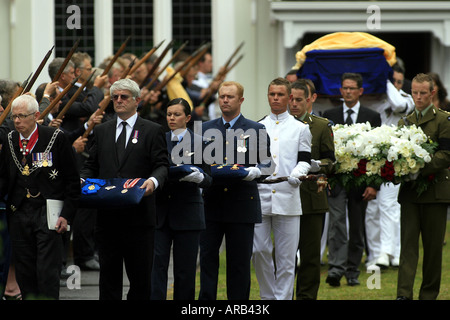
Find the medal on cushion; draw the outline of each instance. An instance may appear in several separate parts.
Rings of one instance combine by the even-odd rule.
[[[127,193],[128,191],[128,189],[130,189],[134,187],[140,179],[141,178],[136,178],[138,179],[129,179],[124,183],[123,187],[124,189],[120,192],[123,194]]]

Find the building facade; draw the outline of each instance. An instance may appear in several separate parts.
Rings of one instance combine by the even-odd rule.
[[[53,56],[65,54],[78,37],[83,39],[81,50],[89,52],[94,59],[94,65],[113,54],[130,33],[134,35],[129,50],[138,54],[150,50],[153,44],[174,39],[180,43],[189,40],[193,48],[205,41],[211,41],[214,67],[215,72],[225,63],[240,43],[245,42],[242,52],[245,58],[228,74],[227,79],[241,82],[245,88],[243,111],[248,118],[258,120],[269,112],[266,95],[268,83],[275,77],[283,76],[296,64],[295,53],[324,34],[340,31],[354,31],[369,32],[395,46],[397,55],[405,62],[406,76],[411,78],[418,72],[437,72],[448,89],[450,86],[450,1],[327,1],[326,5],[321,1],[220,0],[195,1],[161,0],[146,1],[138,0],[115,0],[73,1],[74,6],[58,0],[1,0],[0,5],[0,37],[2,45],[0,52],[0,79],[25,80],[31,72],[35,71],[48,50],[55,44]],[[48,82],[49,78],[45,68],[36,83]],[[80,29],[75,29],[78,22]]]

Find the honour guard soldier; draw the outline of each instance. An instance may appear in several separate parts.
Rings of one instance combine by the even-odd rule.
[[[152,300],[167,300],[168,273],[171,250],[173,247],[173,273],[174,281],[173,300],[195,300],[195,283],[199,246],[200,232],[205,229],[204,203],[201,190],[210,186],[212,181],[209,166],[202,161],[198,163],[194,159],[197,153],[202,154],[202,138],[189,129],[187,125],[191,118],[191,108],[188,102],[182,98],[177,98],[170,101],[167,107],[167,121],[170,131],[166,133],[167,150],[170,157],[169,182],[156,193],[157,224],[155,236],[155,250],[152,274]],[[185,170],[185,174],[177,174],[177,170]],[[182,147],[182,151],[177,152],[178,147]]]
[[[317,295],[320,283],[320,254],[321,240],[324,222],[325,214],[328,210],[328,202],[326,190],[319,191],[317,183],[313,181],[303,181],[300,187],[300,193],[302,209],[302,214],[300,218],[300,239],[299,243],[300,259],[300,265],[297,276],[296,298],[299,300],[304,299],[313,300],[317,299]],[[297,120],[302,121],[308,124],[312,135],[311,152],[311,166],[310,173],[315,174],[319,173],[326,174],[330,174],[335,160],[334,149],[334,142],[331,124],[327,119],[311,114],[312,108],[312,104],[308,103],[311,96],[309,88],[306,83],[299,80],[291,84],[292,90],[292,97],[290,105],[290,112]]]
[[[0,189],[2,196],[7,195],[7,210],[9,214],[9,227],[13,251],[13,260],[16,270],[16,277],[24,299],[35,298],[59,299],[59,277],[62,260],[62,239],[61,234],[66,231],[75,214],[80,193],[79,175],[76,167],[74,153],[69,142],[66,137],[60,130],[38,125],[37,120],[40,115],[36,99],[28,95],[22,95],[13,101],[11,111],[11,117],[14,121],[15,131],[10,132],[3,146],[0,164]],[[57,200],[62,208],[56,213],[59,217],[54,225],[47,221],[50,210],[47,200]]]
[[[291,86],[289,81],[283,78],[277,78],[272,81],[268,88],[268,99],[271,111],[270,115],[259,122],[266,126],[271,139],[271,152],[276,168],[271,178],[288,177],[287,181],[271,184],[258,184],[258,189],[260,194],[262,211],[262,222],[255,225],[255,233],[253,249],[253,262],[260,287],[261,300],[292,300],[295,278],[295,260],[298,247],[300,227],[300,216],[302,212],[299,189],[300,182],[299,178],[307,175],[311,166],[311,133],[307,125],[296,120],[287,110],[291,95]],[[275,259],[272,258],[273,247],[271,237],[272,230],[275,247]]]
[[[442,253],[447,220],[447,209],[450,202],[450,174],[449,170],[450,164],[450,114],[437,108],[431,103],[435,90],[432,79],[429,75],[419,74],[412,80],[412,88],[411,92],[415,103],[415,108],[413,112],[399,121],[399,126],[410,125],[415,125],[421,128],[430,139],[438,143],[438,148],[429,163],[407,182],[401,184],[398,200],[401,206],[401,249],[398,276],[397,293],[398,299],[413,299],[413,288],[418,261],[419,251],[419,237],[421,233],[424,253],[423,260],[423,277],[418,299],[433,300],[437,298],[440,288],[442,261]],[[430,182],[427,190],[418,195],[417,188],[423,180]]]
[[[206,229],[202,232],[200,240],[200,261],[201,269],[200,278],[201,284],[199,300],[216,300],[217,290],[220,249],[224,235],[226,243],[227,277],[227,297],[231,300],[248,300],[250,292],[250,280],[252,248],[254,229],[255,223],[261,222],[261,206],[256,179],[262,176],[269,175],[271,171],[270,144],[268,136],[263,125],[245,118],[241,113],[241,106],[244,100],[244,90],[241,84],[231,81],[222,83],[219,89],[219,103],[222,113],[221,117],[204,123],[202,129],[205,140],[211,131],[216,134],[215,140],[210,145],[216,146],[215,155],[223,153],[223,159],[217,159],[216,164],[239,164],[245,166],[247,173],[243,179],[233,180],[232,176],[221,181],[213,176],[213,184],[204,192],[205,206]],[[230,138],[232,131],[237,132],[242,131],[243,135],[234,136]]]

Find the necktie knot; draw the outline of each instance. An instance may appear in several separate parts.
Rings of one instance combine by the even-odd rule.
[[[229,129],[231,127],[230,122],[229,124],[228,122],[224,124],[225,129]]]

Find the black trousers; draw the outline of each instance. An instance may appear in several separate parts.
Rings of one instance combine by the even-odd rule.
[[[297,300],[316,300],[320,284],[320,273],[321,269],[320,260],[321,238],[322,236],[325,213],[319,213],[317,214],[303,214],[300,218],[300,238],[299,242],[300,258],[300,265],[298,269],[297,277],[296,296]]]
[[[170,258],[171,248],[173,248],[173,265],[174,287],[173,300],[195,300],[195,283],[199,246],[200,230],[172,230],[168,226],[155,230],[155,242],[154,261],[152,271],[152,291],[151,300],[167,300],[168,273]]]
[[[201,287],[200,289],[199,300],[217,300],[217,291],[220,247],[224,236],[226,241],[226,272],[227,298],[230,300],[249,300],[251,277],[251,260],[253,247],[254,223],[227,223],[208,221],[206,223],[206,230],[202,231],[200,238],[200,264],[201,268],[200,277]]]
[[[144,226],[124,227],[119,223],[103,225],[97,223],[97,236],[99,253],[100,273],[99,284],[100,300],[122,300],[123,292],[123,265],[130,283],[130,288],[127,294],[127,300],[149,300],[151,293],[151,273],[153,261],[154,239],[154,227],[150,226]]]
[[[16,212],[10,215],[9,224],[12,249],[17,281],[24,299],[59,299],[60,280],[60,273],[62,261],[62,249],[63,247],[61,234],[48,228],[45,200],[26,200]]]

